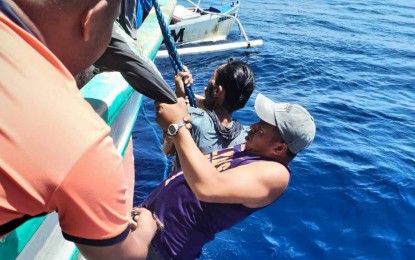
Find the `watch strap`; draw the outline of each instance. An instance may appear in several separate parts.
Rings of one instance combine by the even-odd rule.
[[[181,128],[185,126],[187,124],[183,121],[179,123],[170,124],[167,131],[167,135],[170,136],[175,136],[179,130]],[[173,133],[169,130],[172,128],[174,128],[174,132]]]

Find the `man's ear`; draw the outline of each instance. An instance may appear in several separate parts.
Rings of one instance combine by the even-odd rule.
[[[84,13],[82,20],[82,36],[84,41],[86,42],[90,40],[92,34],[96,24],[99,18],[98,19],[99,14],[103,13],[105,8],[107,4],[105,1],[99,1],[93,6],[87,9]]]
[[[288,148],[287,144],[283,142],[281,142],[277,143],[274,147],[273,152],[275,155],[280,155],[278,156],[285,155],[287,152]]]
[[[217,103],[218,101],[218,103],[223,105],[223,103],[225,99],[225,89],[220,85],[219,85],[215,88],[214,93],[214,97],[216,101]]]
[[[93,9],[89,9],[84,15],[82,21],[82,35],[83,39],[85,42],[89,41],[92,28],[94,27],[94,13]]]
[[[220,85],[218,85],[214,90],[214,94],[217,96],[222,95],[224,95],[224,88]]]

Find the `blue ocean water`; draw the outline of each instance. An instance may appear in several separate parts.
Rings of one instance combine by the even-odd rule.
[[[195,79],[194,90],[200,94],[215,68],[231,57],[248,62],[254,70],[257,82],[257,89],[245,108],[234,115],[245,124],[255,123],[257,118],[253,109],[254,97],[260,92],[275,100],[299,103],[309,109],[317,123],[317,135],[313,144],[291,164],[293,172],[289,188],[280,200],[267,208],[254,214],[240,224],[218,235],[214,241],[205,246],[201,259],[284,259],[289,258],[314,259],[415,259],[415,66],[415,1],[389,0],[382,1],[308,0],[244,0],[238,16],[251,39],[264,39],[264,46],[256,50],[242,50],[210,55],[182,57],[183,62],[190,68]],[[167,160],[160,151],[160,131],[154,123],[154,108],[151,100],[145,100],[133,132],[137,172],[135,199],[138,203],[162,180]],[[157,60],[156,64],[168,82],[172,85],[173,71],[168,60]],[[242,39],[236,25],[230,36],[230,40]]]

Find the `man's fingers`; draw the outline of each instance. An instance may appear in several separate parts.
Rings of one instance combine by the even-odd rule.
[[[192,127],[191,122],[191,118],[189,114],[188,116],[184,117],[183,120],[186,124],[185,126],[189,131]]]
[[[129,221],[129,225],[132,231],[135,231],[137,229],[138,225],[137,223],[139,216],[140,213],[137,210],[137,208],[133,208],[131,211],[131,219]]]
[[[133,232],[134,231],[137,229],[138,225],[135,221],[130,221],[130,228]]]
[[[189,114],[188,116],[184,117],[183,120],[185,123],[190,123],[191,122],[191,118]]]
[[[154,105],[156,108],[159,107],[161,103],[157,101],[154,101]]]
[[[156,110],[156,114],[161,114],[162,109],[163,111],[164,106],[163,104],[165,103],[162,103],[155,101],[154,104]]]

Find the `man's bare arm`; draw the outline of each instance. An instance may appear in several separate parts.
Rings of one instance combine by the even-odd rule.
[[[275,162],[255,162],[248,165],[240,166],[217,175],[216,169],[200,151],[194,142],[189,132],[185,128],[181,128],[176,136],[172,138],[179,156],[182,168],[187,182],[198,199],[204,201],[224,203],[241,203],[253,207],[259,207],[267,205],[280,196],[283,192],[288,184],[289,178],[289,174],[285,167]],[[183,107],[183,101],[179,99],[179,103],[175,105],[170,105],[162,104],[158,109],[158,115],[157,120],[160,126],[164,129],[172,122],[180,122],[181,118],[186,116],[186,112]]]
[[[140,214],[137,220],[137,225],[135,231],[130,231],[126,239],[114,245],[101,247],[76,244],[82,255],[89,259],[146,259],[148,251],[148,246],[154,236],[157,226],[155,221],[152,216],[151,212],[143,208],[137,210],[141,213]]]

